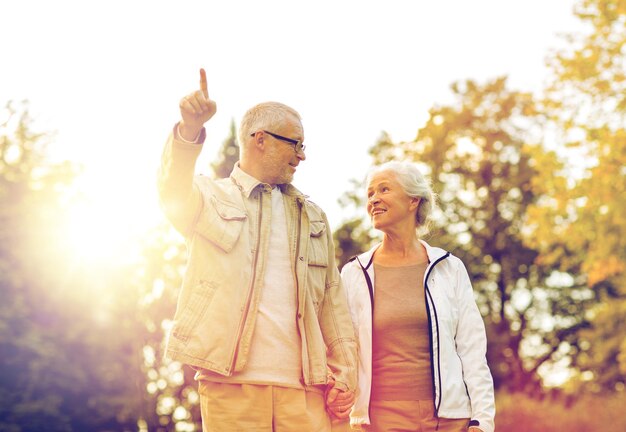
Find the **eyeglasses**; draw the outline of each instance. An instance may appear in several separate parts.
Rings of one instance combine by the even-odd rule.
[[[280,140],[289,144],[293,146],[296,153],[300,153],[298,152],[304,153],[305,151],[306,145],[304,145],[301,141],[282,136],[268,131],[266,129],[262,131],[266,133],[278,140]],[[252,134],[250,136],[254,136],[256,132]]]

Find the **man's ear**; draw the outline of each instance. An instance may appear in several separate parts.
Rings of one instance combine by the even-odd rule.
[[[259,131],[254,134],[252,138],[254,147],[258,149],[258,150],[262,150],[264,149],[265,141],[265,135],[263,131]]]

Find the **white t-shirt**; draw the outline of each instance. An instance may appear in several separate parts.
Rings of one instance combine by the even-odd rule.
[[[301,378],[302,374],[301,343],[296,321],[297,299],[293,267],[290,257],[286,217],[282,193],[276,186],[271,192],[272,202],[271,223],[266,266],[254,332],[252,337],[248,360],[244,370],[228,378],[220,377],[221,382],[268,384],[302,388]],[[211,380],[216,377],[207,376],[203,374],[202,378]]]

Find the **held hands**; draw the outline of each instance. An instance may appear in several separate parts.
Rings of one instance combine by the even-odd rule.
[[[182,119],[179,125],[179,133],[185,140],[192,141],[198,136],[203,126],[216,112],[216,103],[209,98],[205,69],[200,69],[200,89],[193,92],[181,99],[179,106]]]
[[[328,413],[333,417],[340,419],[348,419],[350,411],[355,401],[355,395],[353,391],[342,391],[334,387],[335,383],[334,379],[331,378],[328,383],[325,391],[326,399],[326,408]]]
[[[330,378],[325,391],[327,411],[331,417],[334,417],[338,419],[348,419],[350,411],[355,402],[355,395],[353,391],[344,391],[334,388],[335,380]],[[484,432],[478,427],[474,426],[470,426],[467,432]]]

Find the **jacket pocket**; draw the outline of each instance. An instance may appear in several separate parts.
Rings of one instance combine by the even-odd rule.
[[[232,250],[240,236],[244,222],[247,216],[244,210],[240,209],[234,205],[217,199],[215,196],[211,196],[208,204],[204,206],[203,210],[199,216],[195,229],[197,233],[211,242],[227,253]]]
[[[177,317],[173,330],[173,336],[184,342],[187,342],[197,325],[202,319],[207,311],[212,300],[217,287],[216,283],[212,281],[200,280],[197,285],[193,288],[190,296],[180,312],[180,317]]]
[[[308,252],[308,263],[310,266],[323,267],[328,267],[328,247],[326,233],[326,224],[322,221],[310,221],[310,238]]]

